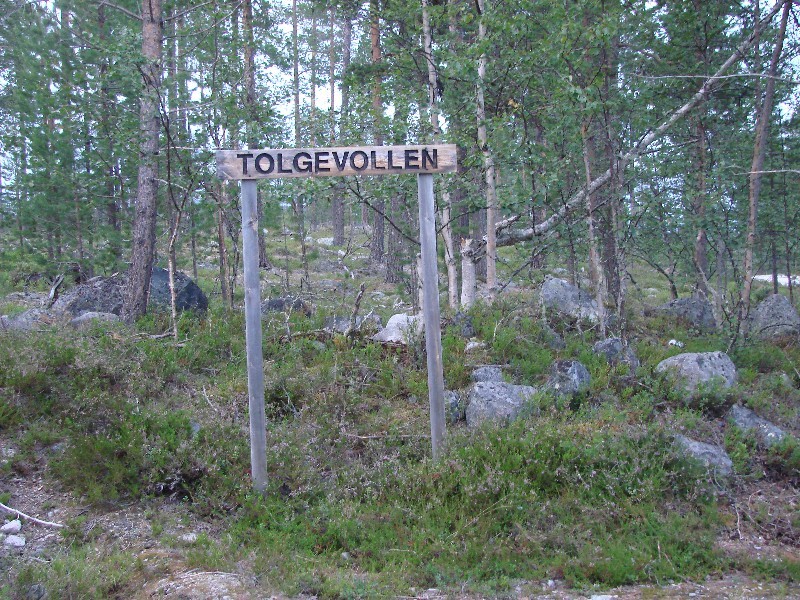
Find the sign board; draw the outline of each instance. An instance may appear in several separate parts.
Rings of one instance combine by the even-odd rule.
[[[410,174],[417,175],[424,296],[423,310],[427,356],[432,449],[434,459],[441,455],[445,431],[444,388],[438,284],[433,174],[457,171],[457,150],[456,145],[432,145],[243,150],[218,150],[216,154],[218,176],[223,179],[241,180],[242,236],[244,275],[248,386],[251,446],[251,468],[254,488],[262,494],[267,488],[266,433],[258,242],[259,218],[257,207],[257,179],[293,177]]]
[[[319,177],[324,176],[373,175],[441,173],[455,172],[457,163],[457,147],[453,145],[408,145],[404,146],[380,146],[246,150],[218,150],[216,156],[218,177],[228,180]]]

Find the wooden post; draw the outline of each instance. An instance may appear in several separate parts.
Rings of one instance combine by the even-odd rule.
[[[418,174],[418,185],[420,236],[422,253],[423,303],[422,307],[425,329],[428,375],[432,452],[434,461],[441,456],[445,429],[444,396],[444,387],[437,263],[434,198],[433,176],[429,174]]]
[[[246,337],[251,453],[251,471],[254,489],[261,494],[266,490],[267,482],[266,451],[266,423],[264,399],[264,385],[259,265],[258,231],[259,225],[257,206],[257,181],[252,179],[243,179],[241,185],[244,276],[245,298]]]
[[[455,172],[457,168],[457,149],[455,145],[436,144],[430,145],[271,149],[221,150],[216,151],[217,172],[220,179],[241,180],[247,357],[250,419],[252,478],[255,491],[264,492],[267,484],[266,457],[266,429],[259,278],[258,217],[256,198],[256,179],[266,178],[409,174],[418,174],[420,233],[422,243],[423,315],[426,333],[432,448],[434,460],[441,456],[445,425],[444,416],[444,385],[440,321],[433,182],[432,174]]]

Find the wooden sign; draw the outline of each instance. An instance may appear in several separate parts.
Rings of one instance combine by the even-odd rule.
[[[216,154],[217,173],[220,178],[233,180],[295,177],[299,178],[310,177],[358,175],[423,174],[455,172],[457,163],[457,149],[455,145],[413,145],[409,146],[381,146],[252,150],[218,150]]]
[[[257,179],[268,178],[360,175],[414,174],[418,176],[419,210],[424,292],[423,313],[425,329],[430,409],[431,437],[433,458],[438,459],[442,455],[445,431],[444,386],[438,284],[433,173],[456,172],[457,151],[455,145],[420,145],[416,146],[378,146],[308,149],[218,150],[216,154],[218,176],[224,179],[241,180],[241,202],[245,300],[247,359],[251,452],[251,468],[254,490],[263,494],[267,488],[267,448],[265,407],[258,240],[259,220],[257,205]]]

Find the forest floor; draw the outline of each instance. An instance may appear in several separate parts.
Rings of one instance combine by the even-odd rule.
[[[444,335],[446,381],[454,389],[464,389],[476,364],[500,364],[514,382],[537,385],[555,358],[581,358],[592,372],[592,388],[579,407],[537,397],[541,416],[505,428],[468,431],[463,423],[452,426],[446,464],[430,462],[427,432],[426,375],[419,348],[381,350],[369,341],[317,336],[325,314],[349,314],[360,280],[369,284],[361,314],[371,310],[385,317],[409,309],[407,290],[382,283],[359,249],[345,257],[346,272],[338,270],[336,251],[312,244],[313,319],[281,314],[265,324],[265,352],[270,423],[270,488],[264,501],[249,496],[246,400],[241,316],[214,307],[207,318],[182,321],[180,342],[153,336],[168,329],[168,316],[149,317],[133,330],[54,331],[0,339],[0,502],[29,515],[66,525],[60,530],[22,521],[23,549],[0,544],[0,598],[243,598],[524,598],[559,599],[708,598],[717,599],[800,598],[800,497],[796,465],[769,454],[725,425],[721,410],[737,401],[760,411],[791,433],[800,425],[800,380],[784,383],[800,358],[799,347],[743,344],[733,356],[741,381],[732,392],[713,392],[698,405],[686,405],[652,369],[659,360],[678,353],[666,340],[684,339],[687,351],[723,350],[729,341],[722,336],[703,336],[675,322],[643,320],[643,308],[667,299],[656,277],[637,273],[640,289],[632,291],[630,336],[643,364],[635,380],[596,361],[589,350],[596,334],[554,322],[567,347],[550,351],[539,342],[541,316],[531,298],[539,281],[523,282],[495,307],[480,304],[472,313],[477,338],[488,345],[481,355],[466,356],[463,341],[448,324]],[[681,468],[663,442],[675,430],[725,447],[734,459],[736,474],[730,485],[719,485]],[[286,267],[294,281],[300,272],[294,248],[275,249],[281,267],[267,274],[265,296],[279,294]],[[513,458],[521,453],[550,465],[541,471]],[[211,268],[206,292],[216,291]],[[24,309],[6,304],[0,312]]]
[[[125,584],[125,597],[138,600],[169,598],[184,600],[261,599],[287,600],[316,598],[312,595],[286,596],[277,590],[265,591],[245,560],[235,571],[212,571],[194,567],[190,556],[197,543],[219,544],[224,533],[224,522],[215,523],[200,518],[183,503],[160,499],[100,506],[82,504],[73,495],[59,491],[43,477],[45,457],[25,475],[20,474],[4,481],[3,490],[15,499],[14,509],[55,522],[77,524],[78,531],[70,532],[70,536],[91,541],[98,552],[123,553],[140,564],[136,577]],[[578,600],[700,598],[711,600],[746,600],[800,598],[800,583],[753,576],[733,571],[719,575],[711,575],[701,581],[673,581],[651,584],[621,586],[598,591],[570,589],[563,580],[518,581],[500,597],[536,600]],[[788,560],[800,563],[800,547],[772,539],[768,532],[758,530],[749,522],[733,531],[722,531],[716,542],[720,550],[733,558],[744,555],[762,560]],[[27,544],[23,550],[0,549],[0,564],[35,562],[60,551],[64,545],[72,543],[58,530],[27,523],[23,525]],[[792,512],[799,510],[800,497],[786,498],[786,490],[770,485],[755,485],[741,492],[734,504],[747,506],[756,497],[773,507],[781,507]],[[448,598],[469,600],[488,597],[484,594],[433,589],[410,591],[406,597],[433,600]],[[167,526],[155,535],[152,517],[156,512]],[[12,446],[0,436],[0,446],[6,453]],[[198,542],[201,532],[205,537]]]

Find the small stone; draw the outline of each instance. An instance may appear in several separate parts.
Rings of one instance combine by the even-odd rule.
[[[614,595],[592,595],[589,600],[612,600],[618,597]]]
[[[188,533],[180,536],[179,539],[183,544],[190,545],[196,543],[198,537],[196,533]]]
[[[37,583],[30,586],[25,596],[26,600],[42,600],[46,595],[46,590],[45,586],[40,583]]]
[[[555,581],[551,579],[549,579],[546,584],[548,588],[554,588],[556,585]]]
[[[672,347],[683,348],[684,347],[684,343],[678,340],[674,339],[670,339],[668,343],[668,346]]]
[[[464,352],[466,353],[470,353],[482,350],[486,348],[486,344],[482,342],[474,341],[470,341],[466,344]]]
[[[351,555],[347,552],[346,551],[341,553],[341,558],[346,561],[348,561],[351,559]]]
[[[786,437],[786,433],[778,427],[765,419],[759,417],[751,410],[745,407],[738,405],[734,405],[730,410],[728,414],[728,421],[743,431],[754,433],[760,443],[765,447],[770,448],[779,443]]]
[[[4,544],[16,548],[23,548],[26,543],[25,537],[16,535],[10,535],[4,540]]]
[[[693,440],[681,435],[677,435],[675,441],[679,452],[685,456],[694,459],[704,466],[712,474],[725,478],[731,476],[733,472],[733,463],[726,451],[721,447]]]
[[[21,521],[18,519],[9,522],[0,527],[0,532],[7,534],[18,534],[21,530]]]
[[[451,390],[445,390],[444,396],[445,414],[447,423],[451,424],[465,420],[466,403],[462,400],[460,395],[458,392]]]
[[[554,395],[561,397],[573,397],[582,392],[587,390],[590,386],[590,374],[584,365],[578,361],[570,360],[558,360],[551,365],[550,374],[547,381],[546,386]]]

